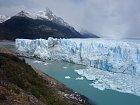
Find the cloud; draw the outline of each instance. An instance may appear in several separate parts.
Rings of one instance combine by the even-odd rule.
[[[25,9],[25,10],[36,11],[44,9],[48,7],[53,10],[53,12],[57,15],[61,17],[71,25],[80,31],[80,29],[85,29],[95,34],[99,35],[103,37],[122,38],[140,38],[140,29],[139,31],[140,23],[140,5],[139,7],[140,1],[138,0],[21,0],[11,0],[5,1],[7,0],[1,0],[0,3],[0,14],[5,14],[10,15],[14,14],[20,10]]]

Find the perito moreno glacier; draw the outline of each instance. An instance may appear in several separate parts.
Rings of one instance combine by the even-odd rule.
[[[31,56],[35,56],[44,59],[56,60],[60,60],[78,64],[80,64],[88,66],[88,68],[86,69],[78,70],[74,70],[79,74],[83,76],[84,76],[89,80],[93,80],[93,83],[88,85],[90,85],[101,90],[108,89],[113,89],[121,92],[125,92],[133,94],[138,95],[140,96],[140,45],[140,41],[138,40],[121,40],[105,39],[99,38],[101,39],[60,39],[48,38],[48,40],[42,39],[31,40],[27,39],[16,39],[16,47],[18,51],[24,52],[30,55]]]

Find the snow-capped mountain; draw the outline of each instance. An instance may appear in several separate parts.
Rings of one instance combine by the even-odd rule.
[[[67,27],[72,28],[69,24],[64,21],[61,17],[57,17],[55,14],[54,16],[53,12],[48,8],[45,9],[47,10],[35,12],[31,12],[23,10],[15,15],[14,16],[26,17],[34,19],[46,19],[55,23],[63,25]],[[7,20],[11,18],[11,17],[3,15],[0,15],[0,23],[2,23]]]
[[[30,12],[24,11],[24,10],[11,17],[7,18],[9,20],[7,20],[3,23],[0,24],[0,39],[14,40],[17,38],[24,38],[31,39],[42,38],[47,39],[48,37],[61,38],[86,38],[86,36],[82,35],[71,26],[62,19],[63,18],[58,17],[55,15],[53,13],[50,9],[47,8],[45,11],[34,12]],[[88,36],[87,36],[88,38],[90,37]],[[91,36],[90,38],[92,38]]]
[[[42,38],[47,39],[48,37],[63,38],[81,38],[81,34],[74,29],[74,28],[70,26],[61,18],[54,15],[52,11],[47,8],[45,11],[33,12],[22,11],[13,16],[9,19],[3,23],[0,24],[0,39],[15,40],[17,38],[26,38],[31,39]]]
[[[28,17],[34,19],[46,19],[55,23],[60,24],[67,27],[71,27],[67,24],[69,23],[66,23],[61,17],[57,17],[55,14],[54,16],[53,12],[49,9],[47,7],[45,11],[32,12],[28,12],[23,10],[14,16]]]
[[[2,23],[8,20],[9,19],[11,18],[9,16],[1,15],[0,16],[0,23]]]

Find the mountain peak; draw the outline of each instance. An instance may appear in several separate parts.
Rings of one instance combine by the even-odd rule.
[[[45,11],[47,16],[47,14],[53,14],[53,12],[48,8],[47,7]]]
[[[24,10],[22,10],[22,11],[16,14],[16,16],[27,17],[29,16],[29,13]]]
[[[54,16],[53,12],[48,8],[47,7],[45,11],[33,12],[27,12],[24,10],[23,10],[14,16],[26,17],[34,19],[46,19],[55,23],[60,24],[62,25],[70,28],[70,25],[69,27],[68,23],[65,22],[62,18],[58,17],[55,15]]]
[[[2,23],[9,19],[10,19],[10,17],[5,15],[0,15],[0,23]]]

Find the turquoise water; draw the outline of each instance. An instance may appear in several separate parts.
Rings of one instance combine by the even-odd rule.
[[[90,100],[98,105],[140,105],[140,97],[134,95],[123,93],[118,92],[113,90],[108,90],[102,91],[95,88],[91,86],[88,85],[93,82],[91,81],[89,81],[84,78],[84,80],[74,80],[78,77],[81,77],[73,70],[78,69],[87,68],[84,66],[73,64],[68,63],[64,62],[49,61],[45,61],[49,64],[45,65],[44,66],[45,62],[38,63],[34,63],[32,62],[36,60],[34,59],[27,59],[26,57],[26,62],[31,65],[41,70],[52,77],[56,79],[64,84],[68,87],[81,94],[85,96]],[[0,47],[4,47],[9,48],[13,50],[15,50],[14,44],[8,43],[1,44],[0,42]],[[72,77],[70,79],[66,79],[63,77],[68,76]]]
[[[94,102],[98,105],[140,105],[140,97],[129,94],[117,92],[118,91],[108,90],[102,91],[95,88],[91,86],[88,85],[91,83],[93,82],[91,81],[89,81],[84,78],[84,80],[75,80],[75,79],[80,76],[75,72],[73,71],[76,69],[80,69],[85,68],[84,66],[73,64],[68,63],[64,62],[48,61],[47,60],[48,65],[44,65],[45,62],[38,63],[34,63],[32,62],[36,60],[30,59],[26,59],[26,62],[31,65],[41,70],[49,75],[54,78],[66,85],[68,87],[81,94],[86,96],[88,98],[93,102]],[[66,79],[63,77],[68,76],[72,77],[70,79]],[[68,68],[63,68],[66,67]]]

